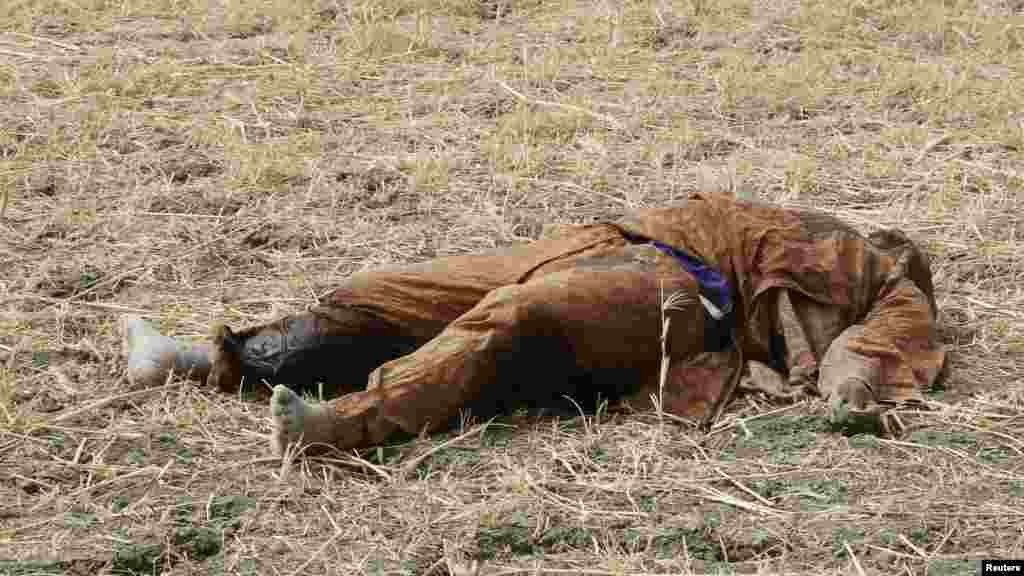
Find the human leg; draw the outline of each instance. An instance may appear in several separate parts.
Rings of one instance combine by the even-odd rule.
[[[525,283],[497,288],[415,352],[384,364],[372,373],[368,387],[330,402],[325,413],[320,405],[307,404],[285,388],[277,387],[271,404],[276,427],[272,448],[278,452],[301,437],[303,443],[320,442],[343,448],[374,445],[397,432],[412,434],[442,430],[457,422],[467,411],[482,418],[523,405],[538,406],[554,402],[566,394],[585,404],[599,394],[608,399],[639,388],[655,389],[660,361],[661,297],[680,291],[690,295],[678,309],[667,312],[673,324],[668,347],[675,363],[683,363],[703,349],[703,313],[697,300],[695,281],[670,258],[648,245],[627,245],[616,251],[575,259],[572,267],[540,276]],[[315,412],[314,425],[304,415]]]
[[[407,353],[429,338],[424,338],[469,307],[472,296],[466,286],[461,286],[462,301],[438,301],[432,292],[415,303],[415,290],[408,290],[401,302],[389,302],[389,283],[394,281],[394,273],[366,274],[359,279],[361,290],[371,293],[381,303],[380,310],[367,310],[339,299],[331,299],[301,313],[286,316],[269,323],[235,331],[224,325],[214,326],[209,342],[192,343],[162,335],[154,327],[137,317],[126,317],[122,322],[129,380],[148,385],[160,384],[171,372],[181,376],[190,376],[224,392],[235,392],[243,382],[256,383],[264,380],[300,388],[319,382],[325,385],[330,396],[363,386],[370,371],[387,361]],[[389,307],[433,307],[434,316],[418,322],[416,318],[396,319],[400,312],[389,314]],[[417,280],[443,286],[443,278],[431,278],[423,274]],[[477,290],[480,299],[493,285],[488,285]]]
[[[365,382],[366,375],[379,364],[408,352],[415,347],[415,341],[396,326],[355,309],[315,307],[309,311],[283,317],[273,322],[235,332],[222,324],[213,328],[211,342],[187,342],[163,335],[141,318],[129,316],[123,319],[124,345],[127,357],[127,373],[130,380],[139,384],[156,385],[165,380],[170,372],[180,376],[190,376],[226,392],[234,392],[242,382],[285,382],[297,388],[321,381],[331,389],[343,390],[354,382]]]

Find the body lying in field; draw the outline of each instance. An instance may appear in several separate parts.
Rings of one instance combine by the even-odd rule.
[[[695,195],[677,206],[639,211],[615,222],[569,227],[530,244],[357,273],[307,311],[237,332],[221,325],[209,343],[187,344],[162,336],[137,318],[126,321],[128,375],[137,382],[160,383],[172,372],[196,376],[222,391],[237,391],[242,382],[275,384],[270,402],[275,427],[271,448],[280,454],[291,443],[349,448],[371,446],[402,436],[448,429],[470,415],[483,418],[525,407],[544,407],[572,400],[590,406],[599,399],[650,407],[653,393],[666,413],[710,421],[733,395],[738,370],[745,369],[754,386],[781,395],[816,393],[835,405],[861,409],[876,403],[915,402],[940,373],[945,357],[936,335],[936,310],[928,258],[901,231],[881,230],[865,236],[831,216],[712,195]],[[338,396],[321,404],[304,401],[295,391],[321,382]]]

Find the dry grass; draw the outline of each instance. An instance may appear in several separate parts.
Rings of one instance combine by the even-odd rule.
[[[1024,260],[1020,256],[1024,224],[1024,7],[1019,0],[801,1],[273,0],[7,0],[0,3],[0,190],[9,195],[0,234],[0,573],[461,574],[489,574],[689,574],[703,571],[946,574],[973,573],[972,557],[1024,557]],[[678,198],[699,187],[828,210],[864,228],[900,225],[931,252],[951,364],[945,388],[931,394],[933,412],[901,412],[902,436],[882,439],[827,430],[820,405],[802,404],[778,412],[755,397],[732,407],[723,428],[707,436],[650,415],[596,414],[569,420],[509,418],[444,447],[442,436],[343,459],[281,462],[265,457],[266,407],[175,380],[153,391],[130,390],[122,375],[116,320],[122,311],[137,311],[176,335],[201,337],[214,320],[243,326],[301,309],[355,269],[468,251],[534,238],[546,222],[586,221]]]

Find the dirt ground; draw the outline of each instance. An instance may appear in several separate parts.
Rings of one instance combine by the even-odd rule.
[[[973,575],[977,558],[1024,558],[1024,3],[1019,0],[751,0],[335,0],[4,0],[0,8],[0,574],[366,574],[370,575],[803,573]],[[135,389],[124,379],[118,321],[125,312],[142,315],[176,336],[201,339],[214,321],[242,327],[301,310],[355,270],[531,240],[550,222],[589,222],[642,206],[662,206],[697,189],[820,209],[843,217],[863,230],[901,226],[931,254],[950,370],[925,407],[899,410],[893,435],[831,428],[819,401],[784,407],[751,395],[737,402],[710,436],[654,415],[607,412],[557,420],[523,415],[378,450],[283,462],[266,451],[270,421],[266,405],[177,379],[155,389]]]

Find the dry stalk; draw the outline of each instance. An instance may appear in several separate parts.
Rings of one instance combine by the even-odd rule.
[[[530,105],[552,107],[583,114],[602,121],[606,123],[612,128],[616,130],[622,130],[622,125],[617,120],[609,116],[595,112],[579,106],[571,105],[557,102],[533,99],[529,98],[520,92],[514,89],[506,83],[500,80],[496,79],[494,81],[501,87],[518,99]]]
[[[671,351],[668,344],[671,324],[671,318],[668,313],[673,312],[684,312],[696,305],[696,300],[688,293],[684,291],[678,291],[671,294],[668,298],[664,298],[662,282],[662,303],[660,311],[662,323],[662,331],[660,339],[661,349],[661,362],[660,366],[658,395],[654,402],[660,423],[665,416],[663,401],[665,387],[667,383],[671,362]]]
[[[429,450],[407,462],[403,465],[399,473],[399,477],[406,477],[413,472],[420,463],[434,454],[451,446],[481,434],[487,429],[494,419],[493,418],[468,431],[442,443],[435,446]]]
[[[338,529],[331,537],[330,537],[307,559],[303,563],[290,573],[291,576],[296,576],[300,574],[304,574],[307,567],[325,553],[326,550],[336,541],[346,533]]]
[[[49,38],[16,32],[9,32],[9,34],[35,42],[50,44],[73,52],[80,52],[83,50],[79,47],[66,42],[62,42]]]
[[[60,414],[53,419],[55,423],[65,421],[85,413],[118,401],[130,398],[134,398],[157,392],[162,392],[180,388],[190,384],[186,382],[178,382],[145,389],[117,394],[93,401],[82,407]]]
[[[848,541],[844,541],[843,544],[846,551],[856,571],[859,576],[866,576],[865,572],[858,559],[851,548]]]
[[[11,50],[4,49],[0,49],[0,55],[4,55],[17,57],[29,59],[44,59],[46,57],[32,53],[15,51]]]

